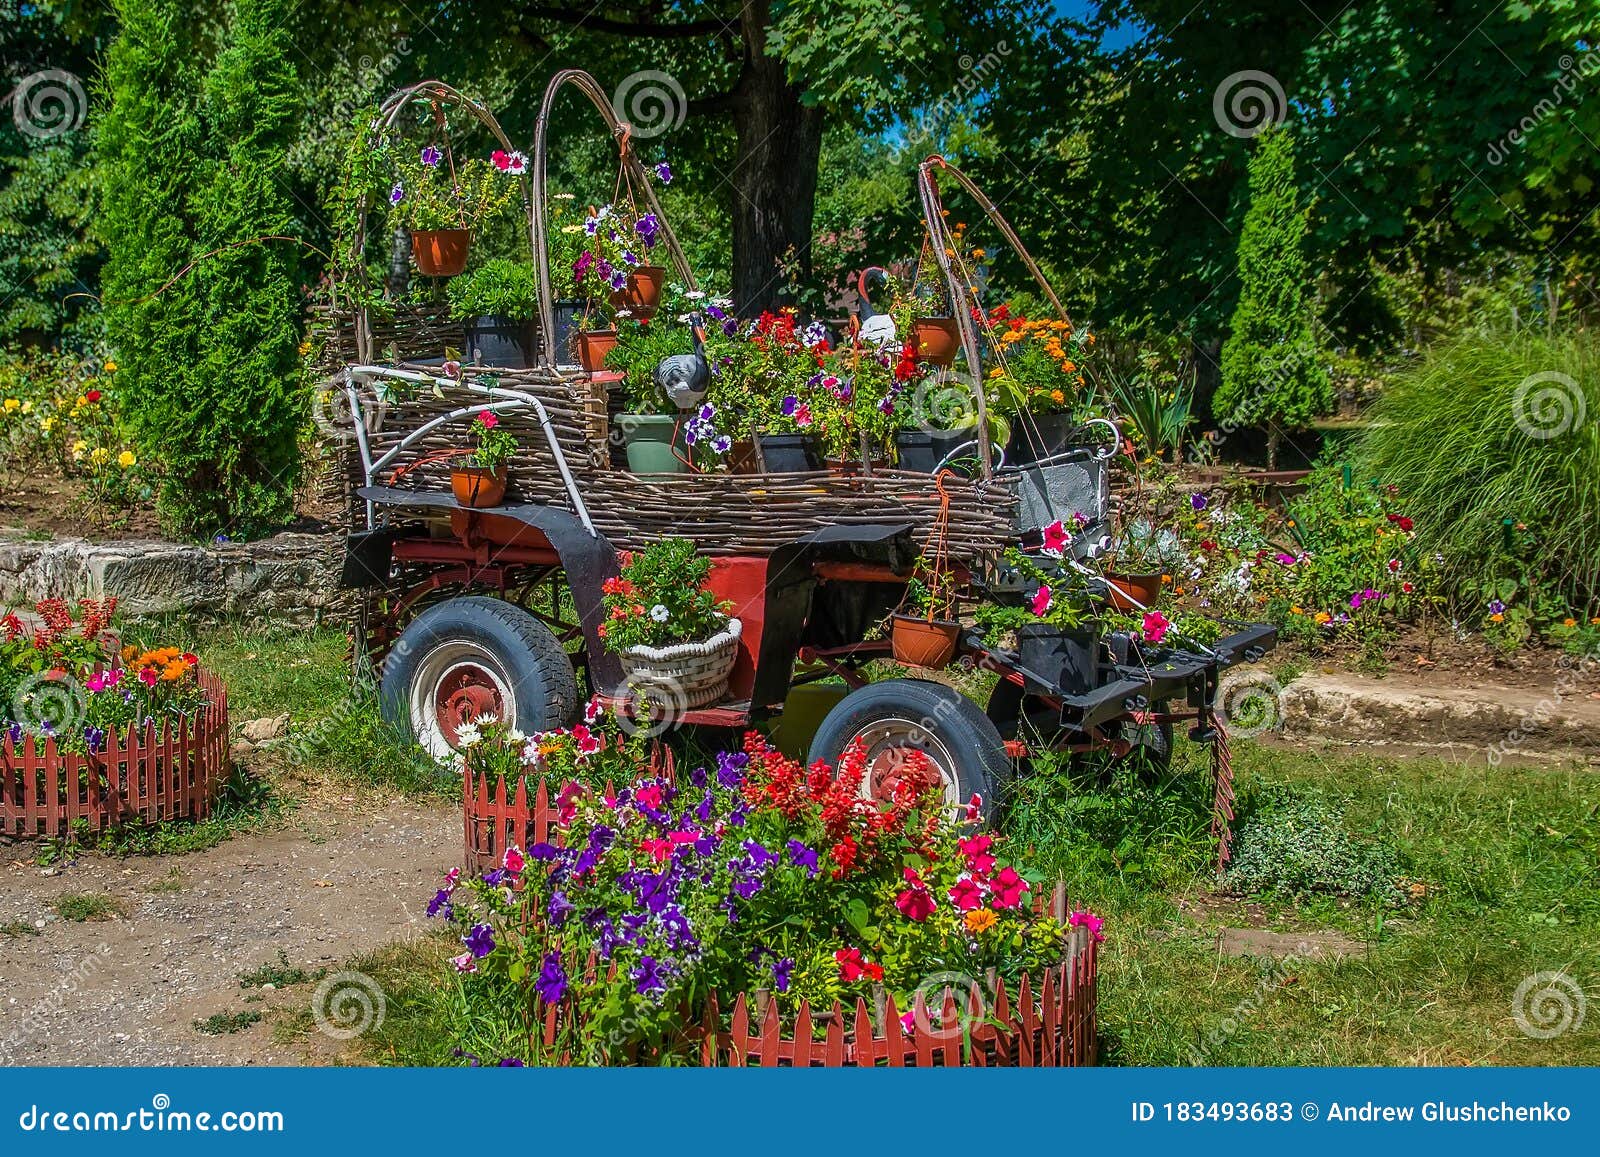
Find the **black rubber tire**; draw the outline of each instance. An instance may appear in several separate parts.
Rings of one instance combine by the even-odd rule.
[[[500,599],[482,596],[462,596],[432,606],[407,625],[385,662],[380,685],[381,712],[388,722],[431,748],[428,736],[418,735],[413,725],[412,686],[419,676],[425,676],[430,655],[447,644],[467,645],[483,654],[509,689],[515,709],[514,725],[526,734],[567,726],[577,716],[579,697],[572,661],[549,628],[522,608]]]
[[[827,714],[815,734],[809,750],[808,763],[821,759],[833,765],[851,742],[880,723],[900,721],[922,731],[945,756],[933,759],[953,789],[954,801],[965,804],[974,793],[981,798],[985,821],[993,821],[997,800],[1009,777],[1010,763],[1001,736],[982,710],[960,693],[941,684],[915,679],[893,679],[869,684],[850,693]]]

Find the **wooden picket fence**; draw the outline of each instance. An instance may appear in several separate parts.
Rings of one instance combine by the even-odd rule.
[[[753,1012],[745,994],[735,1000],[728,1030],[705,1031],[701,1062],[708,1066],[765,1067],[1065,1067],[1093,1065],[1097,1059],[1097,947],[1086,929],[1074,929],[1064,961],[1044,971],[1041,981],[1024,972],[1012,997],[1001,978],[961,978],[932,989],[939,1008],[936,1020],[921,989],[913,995],[910,1028],[905,1027],[892,995],[885,997],[877,1016],[863,998],[849,1011],[835,1001],[830,1012],[815,1015],[804,1001],[798,1008],[791,1036],[784,1034],[776,1005],[764,1000],[764,1014]],[[713,993],[707,1015],[708,1024],[719,1025],[718,1005]]]
[[[89,756],[59,751],[53,737],[40,745],[29,735],[19,747],[7,734],[0,749],[0,836],[21,839],[61,837],[83,824],[92,832],[135,822],[204,819],[229,770],[227,690],[221,681],[203,670],[196,675],[207,696],[207,704],[195,715],[165,719],[158,729],[153,721],[142,730],[132,723],[125,731],[108,734],[106,750]]]

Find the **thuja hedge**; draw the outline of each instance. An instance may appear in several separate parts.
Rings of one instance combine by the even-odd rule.
[[[296,434],[304,403],[297,362],[299,304],[295,274],[298,246],[262,238],[296,233],[282,171],[295,124],[296,78],[285,30],[289,0],[237,0],[222,47],[208,61],[187,6],[174,0],[116,0],[120,31],[108,54],[104,78],[109,99],[97,139],[105,198],[101,227],[109,255],[104,280],[108,339],[120,365],[124,407],[146,457],[165,466],[159,508],[172,529],[188,534],[259,533],[283,522],[290,512],[297,465]]]

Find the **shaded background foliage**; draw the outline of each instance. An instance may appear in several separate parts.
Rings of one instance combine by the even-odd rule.
[[[1600,118],[1599,6],[1592,0],[1505,0],[1186,4],[1184,0],[962,1],[900,0],[619,0],[592,8],[551,0],[446,0],[421,8],[396,0],[305,0],[282,11],[296,81],[284,152],[258,159],[288,218],[277,223],[310,247],[273,251],[301,288],[315,286],[333,239],[341,152],[359,113],[399,85],[434,76],[484,96],[516,142],[530,142],[539,96],[555,68],[582,65],[610,91],[641,69],[666,73],[683,93],[682,123],[646,143],[675,167],[665,204],[703,281],[752,311],[787,301],[837,316],[844,270],[913,257],[919,237],[911,175],[921,156],[940,150],[972,174],[1016,223],[1076,316],[1125,337],[1159,342],[1198,367],[1197,413],[1206,414],[1239,295],[1237,248],[1248,202],[1247,163],[1256,141],[1219,121],[1218,103],[1250,70],[1268,75],[1294,133],[1301,203],[1313,205],[1306,245],[1318,339],[1325,350],[1387,359],[1486,318],[1524,326],[1593,312]],[[41,142],[0,120],[0,339],[46,343],[93,338],[112,205],[101,211],[115,167],[91,148],[116,96],[107,52],[123,18],[162,7],[160,0],[0,0],[0,59],[8,88],[46,67],[79,75],[94,101],[84,130]],[[609,198],[615,165],[597,116],[574,94],[556,110],[552,185],[587,203]],[[165,79],[196,101],[242,8],[182,12],[186,59]],[[1026,287],[1014,257],[995,250],[990,274],[997,293]],[[140,264],[179,268],[158,248]]]

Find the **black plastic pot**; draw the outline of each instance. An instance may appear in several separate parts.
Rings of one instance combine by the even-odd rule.
[[[1025,669],[1068,694],[1082,695],[1096,686],[1101,631],[1098,624],[1072,629],[1065,629],[1043,624],[1021,626],[1017,630],[1019,664]]]
[[[976,425],[962,429],[943,431],[903,430],[896,433],[895,438],[897,464],[900,469],[931,474],[949,454],[966,444],[971,444],[972,456],[977,457]]]
[[[822,460],[815,441],[811,436],[800,434],[771,434],[763,433],[758,436],[766,473],[795,473],[816,471],[822,469]]]
[[[518,369],[531,367],[535,362],[535,327],[532,321],[494,316],[468,318],[465,324],[466,362],[503,368]]]
[[[1068,413],[1045,413],[1016,417],[1012,423],[1010,436],[1006,449],[1006,462],[1011,465],[1024,465],[1047,459],[1063,451],[1073,444],[1073,435],[1079,426]]]
[[[552,361],[560,368],[576,368],[579,363],[573,340],[579,328],[578,322],[588,309],[588,302],[575,299],[564,299],[553,302],[553,332],[551,345]]]

